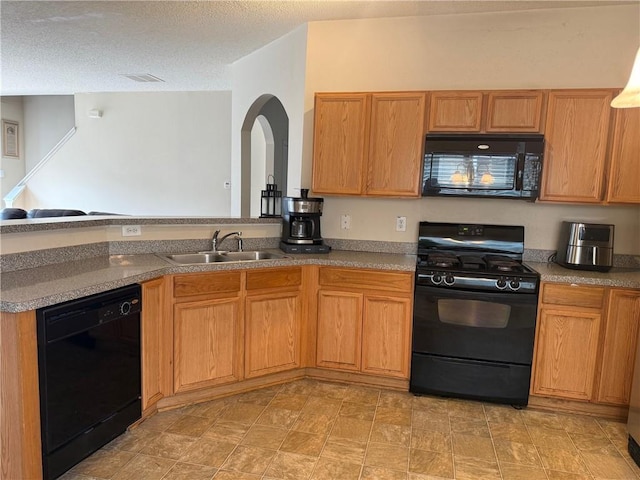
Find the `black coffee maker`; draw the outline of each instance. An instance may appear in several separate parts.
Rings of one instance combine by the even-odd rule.
[[[283,197],[282,212],[283,221],[282,236],[280,247],[285,253],[326,253],[330,252],[330,247],[325,245],[321,236],[320,219],[322,214],[323,198],[308,198],[308,189],[301,189],[301,197]]]

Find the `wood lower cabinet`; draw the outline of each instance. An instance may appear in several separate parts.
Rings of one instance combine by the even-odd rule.
[[[536,395],[622,406],[628,405],[640,322],[640,290],[635,290],[566,284],[543,283],[541,289],[538,317],[532,386],[532,393]]]
[[[245,341],[244,348],[245,362],[244,377],[250,378],[300,367],[302,311],[302,268],[272,269],[261,271],[247,271],[246,276],[245,325]]]
[[[407,379],[409,372],[413,276],[409,273],[371,271],[322,266],[319,273],[316,366]]]

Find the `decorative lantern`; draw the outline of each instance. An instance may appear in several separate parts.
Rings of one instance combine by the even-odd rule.
[[[277,190],[277,185],[273,182],[275,182],[273,175],[268,175],[267,179],[266,190],[261,190],[261,213],[260,218],[281,217],[282,201],[282,192]],[[271,183],[269,180],[270,177]]]

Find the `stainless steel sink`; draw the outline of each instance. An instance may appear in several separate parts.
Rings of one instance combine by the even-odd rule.
[[[159,256],[175,264],[183,265],[192,264],[205,264],[223,262],[244,262],[286,258],[286,256],[281,254],[265,251],[225,252],[204,252],[176,254],[159,254]]]

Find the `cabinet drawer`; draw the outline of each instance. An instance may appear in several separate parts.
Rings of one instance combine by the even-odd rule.
[[[174,297],[183,297],[207,294],[224,293],[239,292],[241,285],[241,272],[222,272],[182,275],[174,276],[174,284],[173,293]]]
[[[246,275],[246,291],[262,289],[300,286],[302,277],[301,268],[296,268],[273,269],[265,270],[248,271]]]
[[[566,284],[543,284],[542,299],[542,304],[548,304],[572,306],[601,309],[603,307],[604,295],[604,287],[599,287],[581,286]]]
[[[350,269],[325,267],[320,269],[319,276],[319,284],[322,286],[330,286],[346,288],[374,289],[395,292],[405,292],[409,293],[412,291],[413,277],[412,273],[386,272],[367,270]]]

